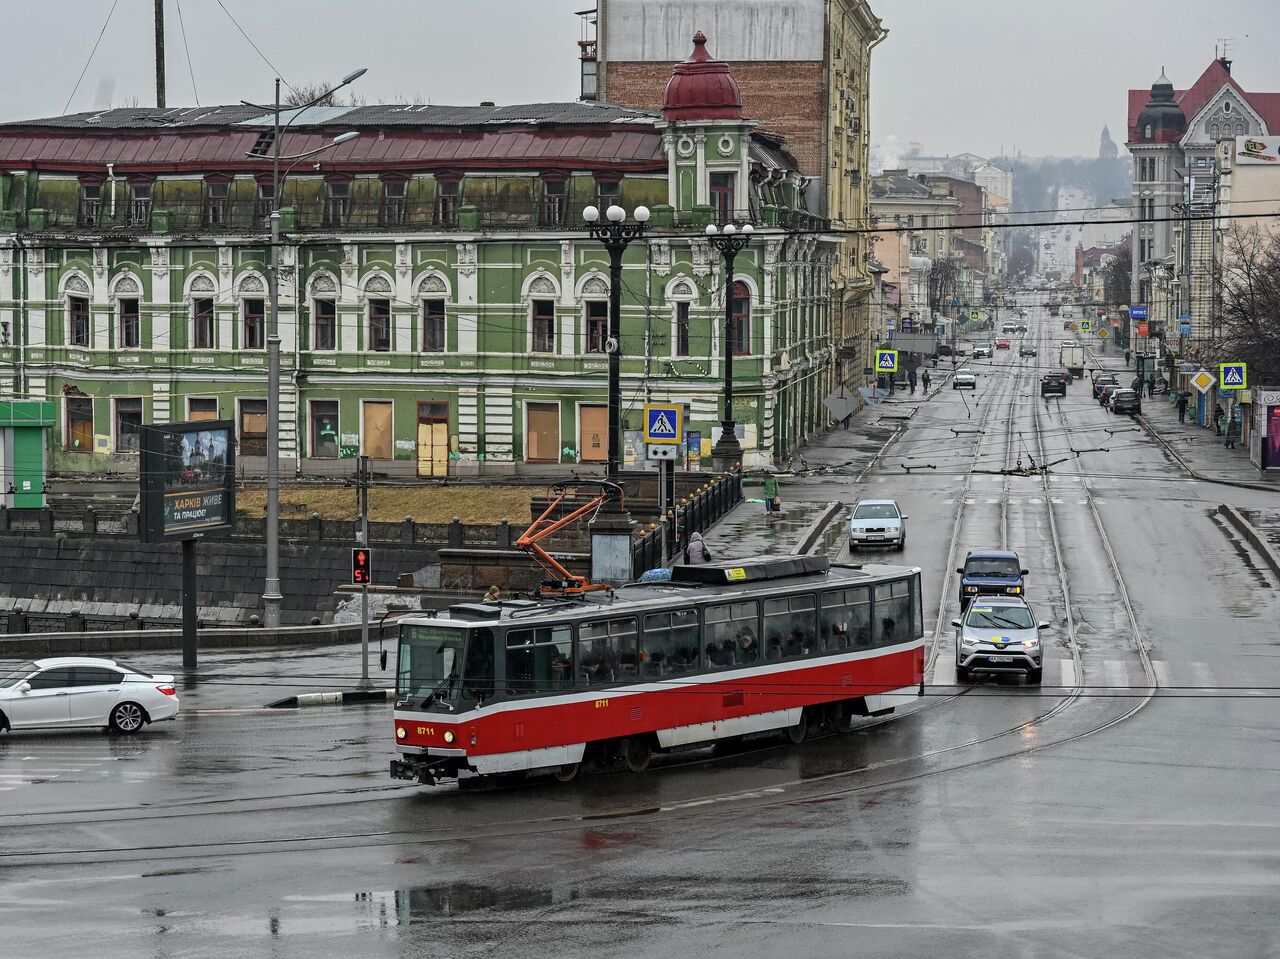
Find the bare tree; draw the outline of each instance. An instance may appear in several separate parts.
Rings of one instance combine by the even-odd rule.
[[[1256,224],[1242,225],[1236,224],[1225,235],[1221,271],[1221,339],[1217,345],[1221,360],[1239,360],[1248,363],[1254,376],[1268,380],[1280,378],[1280,231],[1262,228]]]
[[[311,102],[336,84],[324,81],[314,83],[303,83],[292,89],[283,99],[284,104],[291,106],[300,106]],[[352,93],[344,95],[335,92],[321,98],[315,105],[322,106],[362,106],[367,102],[365,97]]]

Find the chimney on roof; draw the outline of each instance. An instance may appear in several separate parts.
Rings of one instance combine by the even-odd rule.
[[[496,103],[493,101],[481,101],[480,106],[485,107],[495,107]]]

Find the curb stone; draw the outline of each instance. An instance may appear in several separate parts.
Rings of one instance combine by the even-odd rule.
[[[395,696],[395,689],[374,689],[372,690],[345,690],[298,694],[267,704],[266,708],[275,709],[322,705],[375,702],[393,700]]]
[[[1276,576],[1280,577],[1280,557],[1257,529],[1235,508],[1226,504],[1221,504],[1217,511],[1228,520],[1254,548],[1262,557],[1264,561]]]

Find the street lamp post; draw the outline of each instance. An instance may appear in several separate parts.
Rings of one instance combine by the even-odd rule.
[[[622,259],[628,244],[644,236],[651,213],[645,206],[637,206],[633,212],[634,222],[627,223],[625,210],[617,205],[610,205],[604,213],[606,222],[600,222],[600,210],[594,206],[586,206],[583,211],[583,219],[588,224],[590,235],[603,243],[610,257],[609,335],[604,345],[608,358],[608,421],[607,476],[612,479],[621,470],[620,415],[621,404],[620,389]]]
[[[723,358],[724,366],[724,409],[721,434],[712,450],[713,459],[719,469],[730,469],[742,463],[743,451],[736,434],[736,424],[733,411],[733,300],[734,264],[737,254],[749,244],[754,227],[748,223],[739,228],[731,222],[721,228],[712,223],[707,226],[705,232],[708,240],[724,258],[724,287],[725,309]]]
[[[358,137],[358,133],[353,131],[342,134],[322,146],[296,155],[284,156],[281,151],[281,135],[303,112],[368,72],[362,68],[347,75],[340,83],[297,108],[293,117],[281,127],[280,78],[276,78],[273,104],[269,107],[242,101],[248,105],[271,113],[273,118],[272,163],[272,193],[269,219],[270,233],[269,269],[269,313],[266,343],[268,354],[267,415],[267,476],[266,571],[263,598],[265,627],[279,628],[282,597],[280,589],[278,533],[279,529],[279,444],[280,392],[280,342],[278,316],[279,208],[282,162],[293,161],[284,173],[286,177],[296,163],[317,155],[331,147]],[[248,156],[261,158],[260,154],[249,152]]]

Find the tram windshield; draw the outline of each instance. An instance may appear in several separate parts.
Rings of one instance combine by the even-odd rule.
[[[493,693],[493,636],[489,629],[462,629],[450,627],[409,625],[402,625],[397,668],[397,698],[418,701],[422,707],[434,702],[485,701]]]

